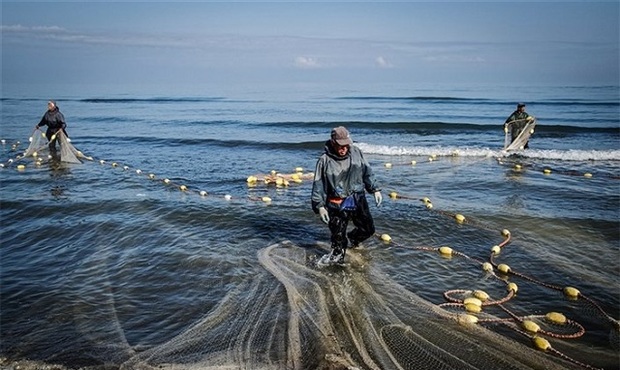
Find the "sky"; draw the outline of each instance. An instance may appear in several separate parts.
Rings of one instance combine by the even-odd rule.
[[[463,83],[571,85],[618,85],[620,81],[620,1],[534,2],[516,1],[456,2],[256,2],[106,2],[98,1],[44,2],[3,1],[2,6],[2,84],[63,83],[104,84],[145,83],[176,84],[297,82],[320,81],[336,83]]]

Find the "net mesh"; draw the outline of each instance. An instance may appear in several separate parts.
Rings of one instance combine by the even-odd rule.
[[[350,263],[346,268],[337,267],[317,268],[318,251],[299,247],[290,242],[282,242],[259,251],[259,261],[264,268],[255,279],[241,284],[198,322],[170,340],[133,355],[121,365],[122,369],[164,368],[169,369],[442,369],[558,369],[575,368],[574,364],[552,357],[479,326],[460,325],[453,314],[426,301],[391,280],[374,267],[361,252],[352,250],[348,255]]]
[[[80,159],[93,160],[93,158],[85,155],[73,146],[68,138],[62,130],[56,133],[52,140],[56,139],[56,144],[59,148],[59,159],[61,162],[74,163],[81,163]],[[49,148],[49,143],[45,133],[39,130],[35,130],[33,134],[30,138],[30,143],[22,157],[34,157],[43,158],[53,154]]]
[[[506,130],[505,136],[504,151],[518,150],[522,150],[526,144],[529,140],[533,132],[536,125],[536,119],[529,121],[527,121],[523,129],[515,139],[511,143],[511,136],[510,129]],[[519,120],[511,122],[511,124],[520,123],[524,120]]]

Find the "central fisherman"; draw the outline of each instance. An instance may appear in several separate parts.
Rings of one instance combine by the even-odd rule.
[[[371,168],[358,147],[353,146],[348,130],[341,126],[334,128],[331,132],[331,139],[325,143],[324,152],[317,161],[311,198],[312,208],[315,213],[319,214],[322,221],[328,225],[331,233],[331,249],[330,262],[343,263],[348,246],[356,247],[375,233],[374,221],[371,215],[366,197],[366,191],[373,194],[377,207],[382,203],[382,196]],[[348,221],[353,221],[355,228],[347,234]]]

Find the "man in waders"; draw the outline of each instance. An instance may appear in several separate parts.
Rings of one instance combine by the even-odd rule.
[[[525,128],[528,123],[534,119],[534,117],[530,116],[525,110],[526,105],[523,103],[518,103],[517,108],[506,120],[504,126],[505,133],[510,130],[511,136],[511,144],[518,137]],[[524,144],[523,149],[529,148],[529,140]]]
[[[320,215],[321,220],[328,225],[331,233],[331,243],[332,251],[330,257],[330,262],[343,263],[346,251],[349,245],[355,247],[375,233],[374,222],[370,212],[365,192],[373,193],[377,207],[382,203],[382,197],[371,168],[358,147],[352,145],[348,130],[341,126],[334,128],[331,132],[331,139],[325,142],[324,152],[317,161],[311,198],[312,208],[315,213]],[[347,234],[348,221],[353,221],[354,229]]]
[[[34,127],[38,129],[43,126],[47,126],[46,136],[49,142],[49,147],[50,153],[53,157],[57,157],[57,152],[56,145],[57,137],[55,136],[58,132],[62,130],[66,137],[66,124],[64,116],[60,111],[55,101],[51,99],[48,103],[48,108],[38,124]]]

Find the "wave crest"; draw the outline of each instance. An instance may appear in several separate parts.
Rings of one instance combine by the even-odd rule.
[[[506,152],[501,149],[482,148],[451,146],[397,146],[377,145],[365,143],[355,143],[364,153],[391,156],[427,156],[452,157],[456,156],[469,157],[503,157],[517,154],[523,157],[531,158],[570,161],[620,161],[620,150],[559,150],[531,149],[515,152]]]

